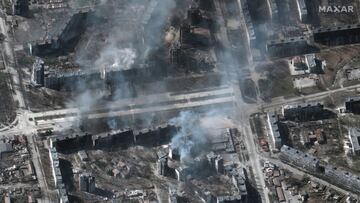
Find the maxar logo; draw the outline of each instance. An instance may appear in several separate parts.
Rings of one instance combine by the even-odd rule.
[[[352,6],[319,6],[319,12],[322,13],[353,13],[354,11],[354,7]]]

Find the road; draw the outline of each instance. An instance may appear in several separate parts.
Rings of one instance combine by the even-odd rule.
[[[261,196],[262,202],[266,203],[270,203],[269,197],[264,189],[266,189],[264,176],[262,171],[262,167],[260,164],[260,158],[258,150],[257,152],[257,147],[255,143],[256,137],[252,132],[250,126],[250,117],[253,112],[257,110],[255,105],[251,105],[244,103],[242,97],[241,92],[239,88],[235,89],[234,87],[234,95],[236,99],[237,118],[239,131],[244,138],[246,148],[249,158],[247,165],[250,166],[253,171],[254,176],[255,180],[256,188]]]
[[[182,94],[169,93],[153,95],[129,99],[120,100],[114,103],[100,107],[95,107],[90,110],[82,111],[81,109],[75,108],[58,110],[36,113],[28,113],[27,116],[33,120],[32,124],[36,126],[53,126],[57,123],[73,122],[82,118],[93,119],[97,119],[113,117],[122,117],[131,116],[156,112],[175,111],[217,105],[232,105],[234,102],[234,92],[233,87],[226,86],[219,89],[201,91],[194,93],[180,93]]]
[[[2,135],[11,136],[11,131],[15,131],[17,135],[18,134],[26,134],[29,142],[29,146],[39,185],[44,196],[40,201],[46,203],[52,202],[47,198],[47,194],[48,188],[46,184],[44,173],[43,173],[41,164],[39,163],[39,159],[40,155],[33,140],[33,136],[31,134],[27,134],[28,131],[26,118],[25,113],[27,112],[25,100],[23,96],[20,72],[15,69],[17,63],[12,49],[13,45],[11,40],[12,38],[9,34],[10,30],[6,24],[5,18],[0,17],[0,32],[6,36],[6,40],[2,44],[3,49],[2,53],[5,57],[5,68],[7,72],[11,75],[12,83],[12,89],[14,92],[14,101],[16,101],[18,105],[17,118],[17,124],[14,129],[11,129],[2,133]]]
[[[331,95],[335,93],[346,92],[353,91],[359,88],[360,88],[360,84],[355,84],[357,85],[352,85],[347,87],[343,87],[331,90],[327,90],[322,92],[311,94],[293,98],[289,98],[287,99],[282,97],[280,98],[273,99],[273,101],[272,102],[267,104],[267,103],[262,104],[260,108],[264,110],[268,110],[269,109],[291,104],[296,103],[296,104],[316,101],[320,101],[326,97]]]
[[[6,40],[2,43],[3,49],[5,53],[5,62],[6,70],[11,74],[13,83],[13,89],[15,93],[14,97],[15,101],[17,101],[20,108],[21,109],[25,109],[26,107],[25,102],[21,89],[20,77],[19,73],[14,67],[16,64],[14,56],[12,47],[11,42],[12,37],[9,34],[10,31],[7,26],[4,18],[0,17],[0,32],[4,34],[6,36]]]
[[[47,194],[47,190],[48,192],[49,190],[46,180],[44,171],[41,163],[40,154],[36,144],[34,140],[35,139],[33,135],[32,137],[32,134],[28,134],[27,136],[28,144],[30,149],[32,161],[35,169],[39,185],[44,195],[42,199],[43,202],[50,202],[49,198]]]

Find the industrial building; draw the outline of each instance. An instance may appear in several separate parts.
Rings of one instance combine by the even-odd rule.
[[[320,170],[320,160],[313,156],[307,154],[303,152],[290,147],[284,144],[281,148],[281,152],[279,157],[281,161],[285,162],[290,164],[308,171],[313,173],[321,171]]]

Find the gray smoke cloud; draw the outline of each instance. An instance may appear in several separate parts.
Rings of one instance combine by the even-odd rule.
[[[129,70],[134,63],[136,58],[136,52],[134,49],[130,48],[121,48],[117,47],[112,44],[111,45],[106,47],[101,53],[99,58],[94,63],[95,67],[99,68],[103,71],[114,70]]]
[[[106,72],[110,70],[128,70],[134,68],[134,64],[145,63],[150,52],[157,49],[161,45],[162,35],[162,29],[166,24],[172,11],[176,5],[175,0],[100,0],[95,10],[95,18],[89,19],[93,25],[88,28],[86,35],[86,46],[79,48],[75,54],[77,62],[82,69],[94,69],[101,72],[104,79],[106,76]],[[102,91],[96,91],[90,88],[88,84],[77,84],[82,93],[70,102],[68,106],[79,106],[81,111],[85,111],[90,110],[105,97],[111,94],[112,99],[119,99],[131,96],[132,94],[129,84],[125,75],[119,74],[117,80],[119,88],[108,91],[106,81],[89,81],[97,85],[91,85],[102,88]],[[113,119],[108,121],[109,128],[113,129],[118,127],[117,122]]]
[[[169,121],[169,123],[175,125],[180,126],[180,130],[174,136],[171,141],[171,148],[179,150],[178,151],[182,162],[186,161],[187,158],[191,158],[191,154],[193,153],[195,149],[200,150],[208,141],[207,135],[207,131],[201,125],[200,119],[200,115],[194,112],[190,111],[184,111],[180,112],[179,116],[174,118]]]

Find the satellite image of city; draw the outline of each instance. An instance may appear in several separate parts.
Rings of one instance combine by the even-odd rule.
[[[360,0],[0,0],[0,203],[360,203]]]

